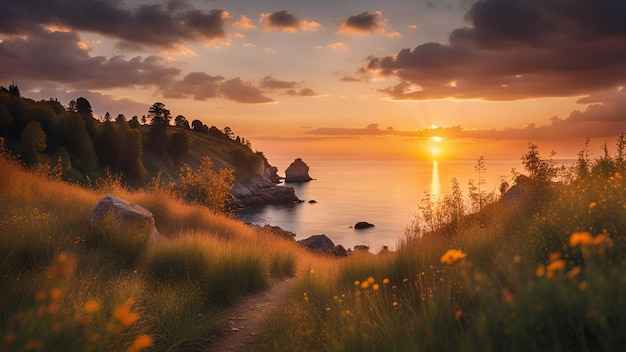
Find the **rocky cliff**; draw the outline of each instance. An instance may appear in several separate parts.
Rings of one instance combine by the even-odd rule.
[[[307,182],[313,179],[309,175],[309,167],[300,157],[290,164],[290,165],[285,171],[285,183],[294,182]]]
[[[277,173],[278,169],[270,164],[262,158],[257,165],[253,168],[255,174],[246,184],[236,182],[230,192],[238,199],[242,206],[248,206],[268,204],[287,203],[299,200],[294,191],[293,187],[276,185],[280,182],[280,178]]]

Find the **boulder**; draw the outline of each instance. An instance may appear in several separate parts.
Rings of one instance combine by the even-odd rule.
[[[285,171],[285,183],[294,182],[307,182],[313,179],[308,175],[309,169],[307,164],[303,162],[300,157],[290,164],[290,165]]]
[[[365,245],[357,245],[355,246],[354,247],[354,251],[357,252],[361,251],[365,252],[369,252],[369,246]]]
[[[148,210],[136,204],[128,202],[122,199],[112,195],[108,195],[99,201],[93,211],[90,221],[91,224],[96,224],[111,214],[115,220],[118,231],[121,233],[131,230],[138,231],[143,235],[156,239],[160,237],[155,225],[153,214]]]
[[[293,241],[295,241],[294,237],[295,239],[296,234],[292,232],[285,230],[278,226],[274,226],[267,224],[263,226],[257,225],[250,225],[258,231],[264,233],[268,233],[275,236],[281,237],[288,240]]]
[[[293,187],[276,185],[269,178],[261,176],[256,176],[246,185],[237,182],[229,192],[240,202],[242,206],[249,206],[269,204],[291,203],[299,200],[295,193]]]
[[[376,225],[366,222],[363,221],[359,222],[354,225],[354,229],[358,229],[357,230],[370,228],[375,226]]]
[[[316,251],[324,253],[335,256],[347,256],[347,252],[345,248],[341,245],[336,246],[326,235],[323,234],[319,235],[315,235],[299,241],[297,242],[312,251]]]

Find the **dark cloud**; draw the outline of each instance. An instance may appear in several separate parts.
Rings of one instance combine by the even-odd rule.
[[[222,83],[221,88],[220,87],[223,96],[234,101],[243,103],[252,104],[271,103],[275,100],[264,95],[262,90],[248,83],[244,82],[239,78],[234,78]]]
[[[360,14],[348,17],[342,24],[341,29],[342,32],[352,33],[350,32],[365,33],[371,33],[381,27],[382,23],[378,18],[379,14],[375,13],[364,12]]]
[[[358,78],[356,78],[349,76],[342,76],[340,80],[344,82],[361,82],[362,80]]]
[[[43,82],[63,83],[74,89],[97,89],[136,86],[155,85],[170,81],[180,73],[179,69],[169,65],[163,60],[157,56],[125,58],[121,56],[115,56],[108,58],[101,56],[89,56],[89,50],[81,47],[79,35],[73,32],[52,32],[36,26],[28,37],[9,37],[0,42],[0,67],[12,68],[0,70],[0,81],[15,80],[22,79]]]
[[[172,0],[164,4],[145,4],[132,9],[124,6],[120,1],[83,0],[79,1],[51,0],[44,1],[34,0],[0,2],[0,33],[20,35],[30,34],[34,28],[40,25],[68,27],[77,31],[87,31],[118,39],[126,46],[143,46],[170,47],[188,40],[211,40],[224,37],[228,14],[225,10],[214,9],[207,11],[196,9],[179,0]]]
[[[182,80],[175,80],[170,86],[162,88],[162,95],[166,98],[191,98],[202,101],[219,96],[220,82],[224,81],[224,77],[218,76],[212,76],[202,72],[191,72],[185,76]]]
[[[266,18],[266,24],[267,28],[271,29],[290,30],[297,30],[299,27],[299,21],[296,16],[284,9],[268,15]]]
[[[564,2],[560,0],[534,0],[524,1],[482,0],[473,3],[465,15],[470,26],[453,30],[447,43],[424,43],[413,49],[405,49],[392,56],[371,58],[364,70],[398,78],[402,81],[398,85],[382,90],[395,99],[435,99],[452,97],[461,99],[512,100],[550,96],[570,96],[583,95],[621,85],[626,79],[626,2],[616,0]]]
[[[297,87],[298,83],[296,82],[290,81],[286,81],[275,79],[271,76],[269,76],[269,75],[260,80],[260,87],[264,89],[270,89],[268,90],[279,89],[291,89]]]

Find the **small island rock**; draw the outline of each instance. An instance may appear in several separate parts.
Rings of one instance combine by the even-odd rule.
[[[358,230],[361,229],[366,229],[372,227],[376,226],[375,225],[367,222],[362,221],[357,223],[354,226],[354,228]]]
[[[307,182],[313,179],[309,175],[309,167],[300,157],[290,164],[290,165],[285,171],[285,183],[294,182]]]

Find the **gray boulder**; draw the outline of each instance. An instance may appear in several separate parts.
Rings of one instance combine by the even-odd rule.
[[[256,176],[249,181],[247,185],[236,183],[230,191],[230,192],[244,207],[258,205],[269,204],[292,203],[299,200],[295,193],[293,187],[276,185],[267,177]]]
[[[309,175],[309,167],[300,157],[290,164],[290,165],[285,171],[285,183],[294,182],[307,182],[313,179]]]
[[[153,214],[148,210],[136,204],[128,202],[118,197],[112,195],[108,195],[100,200],[93,211],[90,221],[91,224],[97,224],[111,214],[116,222],[117,229],[120,233],[124,233],[130,230],[137,231],[142,234],[153,239],[157,239],[161,237],[156,228]]]

